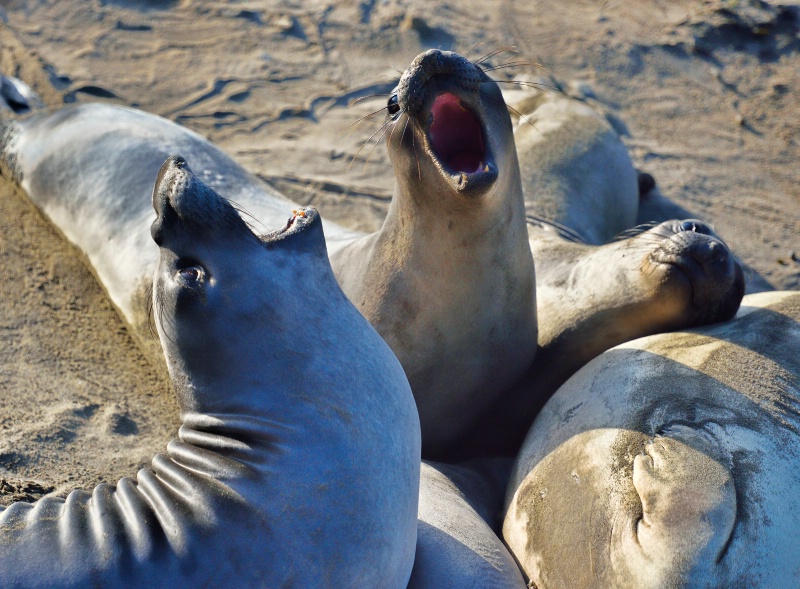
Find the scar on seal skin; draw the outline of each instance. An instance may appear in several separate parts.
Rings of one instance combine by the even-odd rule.
[[[180,436],[133,479],[123,478],[115,485],[101,484],[90,493],[75,490],[65,499],[47,497],[33,504],[19,503],[0,509],[0,585],[4,587],[74,587],[213,586],[270,587],[323,585],[333,587],[405,587],[411,573],[416,538],[420,440],[417,414],[403,370],[389,349],[342,293],[329,266],[319,214],[312,208],[301,209],[280,229],[262,236],[254,234],[233,207],[191,172],[182,157],[170,157],[161,168],[153,194],[152,239],[160,246],[153,301],[158,331],[181,412]]]

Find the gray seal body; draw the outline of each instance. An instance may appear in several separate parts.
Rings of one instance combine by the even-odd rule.
[[[0,586],[9,588],[186,586],[307,587],[320,584],[333,587],[405,587],[411,572],[416,539],[420,444],[418,418],[403,370],[387,346],[341,292],[330,269],[319,215],[312,209],[299,210],[283,228],[261,237],[252,232],[235,209],[191,172],[182,158],[169,158],[160,171],[151,202],[157,211],[151,234],[160,254],[154,280],[154,316],[181,413],[179,437],[134,478],[96,487],[91,493],[75,491],[65,499],[46,498],[32,504],[16,503],[0,510]]]
[[[503,491],[511,466],[510,461],[500,459],[452,465],[422,462],[421,474],[417,544],[414,566],[408,589],[440,589],[446,587],[457,587],[461,589],[524,589],[525,583],[516,563],[498,536]]]

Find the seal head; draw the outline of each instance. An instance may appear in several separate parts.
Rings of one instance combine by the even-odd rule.
[[[390,150],[396,167],[404,164],[411,167],[405,174],[412,175],[416,163],[418,180],[432,171],[419,165],[417,149],[423,150],[442,180],[455,191],[466,196],[476,196],[482,194],[497,181],[500,171],[496,153],[506,151],[507,146],[498,140],[503,136],[496,127],[509,124],[502,95],[494,82],[477,66],[454,52],[431,50],[418,56],[404,73],[389,100],[388,113],[395,121],[405,117],[400,144],[395,146],[389,139]],[[412,126],[410,135],[406,137],[406,125]]]

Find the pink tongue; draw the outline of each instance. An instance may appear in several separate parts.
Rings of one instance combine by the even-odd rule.
[[[434,151],[442,164],[452,172],[476,173],[482,169],[484,161],[484,141],[479,121],[475,115],[461,104],[460,100],[455,95],[448,93],[444,93],[436,98],[431,109],[432,122],[429,129],[429,134]]]

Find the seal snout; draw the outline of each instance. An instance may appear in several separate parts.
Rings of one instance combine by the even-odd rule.
[[[432,49],[417,56],[401,78],[398,87],[398,95],[400,104],[412,117],[422,111],[428,98],[452,86],[457,88],[463,93],[479,93],[483,81],[480,69],[467,59],[457,53]]]
[[[654,256],[655,261],[665,263],[680,269],[689,281],[692,289],[692,303],[703,321],[718,321],[725,320],[733,316],[737,310],[744,292],[744,276],[741,266],[732,254],[727,246],[708,225],[696,220],[690,219],[679,222],[674,222],[671,227],[672,236],[665,240],[662,246]]]

